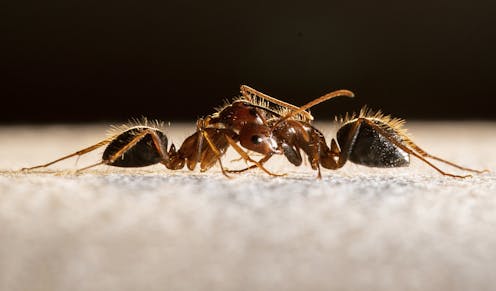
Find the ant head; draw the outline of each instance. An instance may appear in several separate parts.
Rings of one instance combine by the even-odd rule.
[[[247,149],[256,152],[267,155],[268,154],[278,154],[283,153],[278,148],[277,142],[273,136],[270,127],[264,125],[252,124],[246,124],[240,131],[239,136],[240,144]]]
[[[265,120],[262,115],[260,111],[252,104],[246,101],[240,100],[234,102],[230,105],[221,110],[218,114],[219,121],[232,127],[239,130],[244,127],[247,123],[260,124],[264,124]]]

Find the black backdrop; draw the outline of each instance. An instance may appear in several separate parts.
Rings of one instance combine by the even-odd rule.
[[[365,104],[405,118],[450,119],[495,119],[494,74],[496,67],[496,3],[492,0],[342,1],[263,1],[235,2],[164,0],[160,1],[50,0],[31,3],[20,0],[1,4],[1,75],[2,123],[119,121],[143,115],[167,121],[192,120],[209,113],[225,99],[237,95],[241,83],[247,84],[274,96],[299,105],[330,90],[345,88],[353,90],[357,95],[355,100],[341,99],[319,105],[312,111],[322,121],[345,111],[354,110]]]

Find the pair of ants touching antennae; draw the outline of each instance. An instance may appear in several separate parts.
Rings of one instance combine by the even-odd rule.
[[[364,108],[359,113],[344,118],[335,138],[328,145],[322,133],[312,125],[313,117],[309,111],[311,107],[338,96],[355,97],[352,91],[340,90],[329,93],[299,107],[274,98],[242,84],[240,97],[225,105],[214,113],[198,120],[196,131],[186,138],[178,150],[173,143],[168,147],[168,139],[158,122],[149,122],[145,120],[139,123],[124,126],[116,133],[93,145],[45,164],[22,169],[28,171],[46,167],[63,160],[76,156],[80,156],[106,145],[100,162],[78,170],[81,171],[101,164],[119,167],[142,167],[160,163],[170,170],[180,170],[186,165],[189,170],[194,170],[198,163],[202,173],[218,163],[223,174],[243,172],[257,167],[272,176],[281,176],[268,170],[264,165],[273,155],[284,155],[290,163],[299,167],[303,162],[302,152],[305,154],[311,167],[318,172],[318,177],[321,178],[321,167],[333,170],[341,168],[348,161],[365,166],[386,168],[408,166],[412,155],[424,162],[445,176],[464,178],[471,175],[457,175],[445,172],[429,161],[435,160],[467,172],[481,173],[486,171],[470,169],[429,154],[416,145],[407,135],[403,127],[403,120],[390,117]],[[251,166],[240,170],[226,170],[222,163],[222,158],[230,146]],[[249,155],[250,151],[264,155],[260,160],[255,160]]]

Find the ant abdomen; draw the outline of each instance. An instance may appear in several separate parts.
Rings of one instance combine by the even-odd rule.
[[[118,130],[120,131],[97,143],[88,147],[62,157],[48,163],[21,169],[27,171],[41,168],[45,168],[51,165],[75,156],[82,156],[101,147],[106,145],[101,161],[92,165],[77,170],[82,171],[102,164],[119,167],[142,167],[167,162],[168,158],[167,150],[168,142],[167,136],[159,129],[145,125],[139,125],[130,127],[127,125],[114,128],[114,131]],[[148,123],[145,119],[144,123]]]
[[[348,160],[356,164],[372,167],[390,168],[391,167],[404,167],[409,165],[410,161],[410,155],[399,147],[388,138],[393,139],[400,143],[403,143],[402,135],[389,125],[377,119],[365,118],[357,118],[346,123],[337,131],[337,139],[342,151],[347,152]],[[389,136],[389,138],[382,133],[376,129],[379,128]]]
[[[158,129],[145,126],[137,126],[129,129],[116,136],[108,145],[104,151],[102,158],[108,165],[120,167],[142,167],[156,164],[162,162],[168,145],[168,140],[166,135]]]

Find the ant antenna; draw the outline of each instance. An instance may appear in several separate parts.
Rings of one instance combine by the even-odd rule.
[[[275,98],[268,95],[250,87],[246,85],[241,85],[241,91],[242,95],[249,95],[250,93],[256,96],[275,104],[289,109],[295,111],[299,109],[299,107]],[[300,114],[304,115],[307,119],[312,120],[313,120],[313,116],[308,112],[304,110],[298,112],[298,114]]]
[[[328,100],[336,97],[343,96],[352,98],[355,97],[354,93],[351,91],[344,89],[340,90],[337,90],[324,95],[300,107],[296,110],[291,112],[277,121],[272,127],[273,128],[274,128],[279,124],[284,121],[296,115],[301,113],[310,108],[318,104]]]

